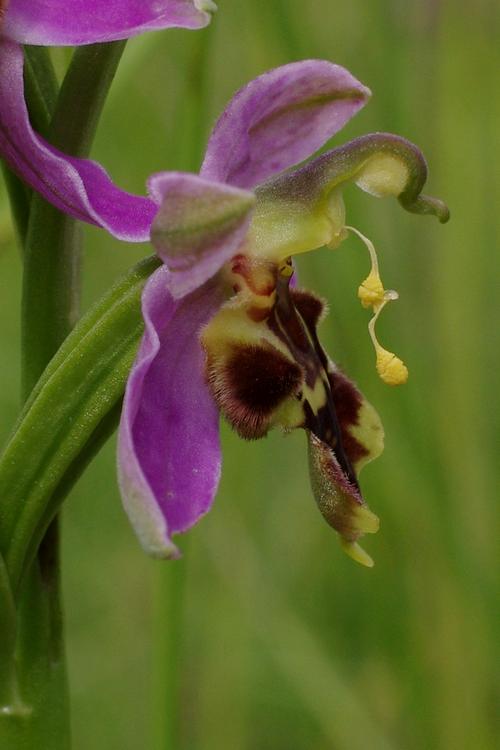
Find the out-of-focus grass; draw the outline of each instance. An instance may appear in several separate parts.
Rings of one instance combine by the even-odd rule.
[[[499,661],[494,639],[499,613],[494,597],[498,472],[499,359],[498,290],[499,109],[499,10],[494,0],[473,4],[448,0],[416,3],[259,0],[221,3],[219,14],[209,32],[170,31],[130,41],[93,150],[123,187],[141,191],[147,174],[163,169],[196,169],[209,126],[235,89],[269,67],[305,57],[324,57],[345,65],[373,90],[373,100],[334,143],[371,130],[393,130],[419,143],[431,164],[428,191],[449,201],[453,220],[444,228],[433,220],[405,214],[395,202],[378,201],[351,188],[346,194],[349,221],[371,237],[379,249],[385,282],[399,290],[402,298],[386,312],[380,330],[382,341],[406,359],[412,375],[406,387],[392,391],[377,380],[366,328],[367,318],[354,293],[369,264],[361,246],[353,237],[334,253],[324,250],[300,261],[301,280],[329,299],[331,312],[321,331],[328,348],[380,410],[387,430],[386,452],[361,478],[366,497],[383,522],[380,533],[365,543],[377,562],[372,571],[359,568],[342,554],[334,536],[315,510],[308,483],[304,438],[300,434],[244,444],[226,429],[223,433],[225,472],[215,508],[191,533],[185,560],[168,565],[151,562],[142,555],[120,509],[114,473],[114,447],[108,445],[75,489],[65,511],[65,594],[76,750],[159,748],[166,706],[160,691],[169,667],[163,660],[170,618],[182,626],[181,746],[175,750],[300,750],[416,749],[491,750],[496,746],[495,714],[499,696],[493,664]],[[4,436],[17,413],[20,262],[5,222],[3,193],[0,220],[3,366],[0,400]],[[118,272],[149,251],[147,247],[129,247],[89,228],[85,260],[85,307],[105,289]],[[181,616],[169,613],[167,592],[186,566],[186,596]],[[201,93],[198,57],[206,44]]]

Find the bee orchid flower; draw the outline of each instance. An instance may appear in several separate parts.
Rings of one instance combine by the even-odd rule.
[[[421,195],[427,169],[420,151],[410,142],[391,134],[369,134],[326,153],[296,169],[284,171],[310,156],[364,104],[370,92],[344,69],[323,61],[306,61],[285,66],[259,77],[236,94],[213,129],[199,175],[180,173],[156,174],[149,179],[149,194],[160,207],[152,223],[151,240],[164,265],[153,274],[143,294],[144,337],[127,385],[120,428],[118,464],[121,490],[126,509],[144,547],[157,556],[176,557],[171,535],[188,530],[211,506],[220,475],[219,412],[243,439],[263,438],[271,428],[306,430],[312,490],[322,515],[338,533],[346,553],[368,567],[373,562],[357,541],[363,534],[378,530],[378,520],[362,498],[358,480],[359,469],[382,452],[384,432],[375,410],[325,353],[316,331],[325,314],[325,303],[311,292],[295,287],[292,257],[326,245],[335,249],[348,233],[341,190],[350,181],[375,196],[395,196],[406,209],[447,219],[447,209],[440,201]],[[354,229],[367,244],[372,260],[372,271],[358,291],[362,304],[373,309],[370,331],[376,348],[378,373],[389,384],[403,383],[408,372],[400,359],[380,346],[373,326],[383,306],[397,295],[383,288],[374,247]]]
[[[357,541],[363,534],[377,531],[378,521],[362,497],[357,476],[362,466],[382,452],[384,432],[375,410],[326,354],[316,331],[326,312],[325,302],[295,284],[293,257],[324,246],[336,248],[351,230],[360,236],[369,249],[373,269],[358,290],[362,304],[374,311],[368,327],[376,349],[378,374],[391,385],[403,382],[408,374],[402,362],[378,343],[374,325],[382,309],[397,294],[383,288],[374,246],[346,222],[342,191],[349,182],[378,197],[393,196],[408,210],[448,220],[446,205],[421,193],[428,172],[419,148],[396,135],[377,133],[361,137],[308,161],[366,102],[371,92],[343,68],[325,61],[308,60],[279,67],[255,79],[234,95],[213,129],[199,174],[163,171],[148,178],[148,198],[120,192],[97,163],[65,157],[32,132],[21,97],[9,119],[15,124],[23,158],[17,160],[3,134],[0,149],[16,172],[62,210],[129,241],[150,238],[163,264],[145,284],[142,301],[145,331],[128,380],[119,432],[118,475],[124,505],[144,549],[159,558],[179,555],[172,535],[186,531],[211,507],[218,486],[221,463],[219,435],[220,413],[243,439],[262,438],[275,426],[285,432],[301,427],[307,435],[312,490],[322,515],[337,532],[347,553],[366,566],[373,563]],[[22,76],[22,59],[12,67],[12,76]],[[6,91],[3,75],[0,81],[0,100]]]

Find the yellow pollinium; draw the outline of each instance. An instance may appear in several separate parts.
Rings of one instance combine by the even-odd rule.
[[[408,369],[402,360],[393,353],[379,347],[377,350],[376,369],[382,381],[389,385],[394,386],[404,384],[407,382],[409,374]]]
[[[368,276],[358,288],[358,296],[364,308],[376,308],[384,302],[384,297],[385,291],[382,283],[379,274],[372,269],[372,270]]]
[[[375,324],[382,309],[388,302],[398,299],[398,293],[393,290],[385,290],[380,277],[377,256],[373,243],[358,230],[352,227],[344,227],[358,236],[368,249],[372,265],[370,273],[358,288],[358,296],[363,307],[372,308],[375,314],[369,323],[369,331],[376,353],[376,369],[382,381],[391,386],[407,383],[409,373],[407,367],[399,357],[385,349],[379,344],[375,332]]]
[[[369,253],[371,262],[371,269],[369,274],[358,288],[358,296],[363,307],[367,308],[371,308],[376,312],[379,307],[386,301],[386,292],[380,277],[376,251],[372,242],[354,227],[346,226],[345,228],[358,236],[366,247]]]
[[[376,309],[375,314],[370,321],[368,326],[370,335],[376,354],[376,369],[379,376],[386,384],[393,386],[401,385],[407,382],[409,374],[408,369],[401,359],[391,352],[382,347],[378,341],[375,331],[375,325],[379,315],[385,305],[389,302],[398,298],[397,293],[393,290],[389,290],[384,293],[383,302]]]

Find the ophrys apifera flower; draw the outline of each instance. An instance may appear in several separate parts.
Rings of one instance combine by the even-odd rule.
[[[325,313],[325,303],[314,294],[295,286],[292,257],[326,245],[336,248],[347,235],[342,189],[348,181],[377,196],[396,196],[406,209],[447,219],[446,206],[421,194],[427,167],[417,147],[400,137],[379,133],[358,138],[292,171],[283,170],[308,157],[364,103],[370,93],[344,69],[317,60],[288,65],[261,76],[236,94],[214,128],[199,176],[182,173],[162,173],[149,179],[150,196],[161,206],[152,224],[152,242],[165,264],[150,280],[142,297],[146,332],[127,387],[120,431],[119,464],[121,490],[126,508],[145,548],[159,556],[176,556],[171,534],[187,530],[211,505],[218,485],[220,468],[219,412],[244,439],[262,438],[275,426],[286,432],[301,427],[307,435],[312,490],[324,518],[337,531],[348,554],[366,566],[373,563],[357,542],[363,534],[378,531],[378,520],[363,500],[358,481],[359,470],[383,450],[383,429],[375,410],[325,353],[316,330]],[[395,293],[383,288],[373,247],[368,240],[373,269],[358,291],[362,302],[375,311],[369,329],[377,350],[377,368],[383,380],[394,385],[406,379],[404,363],[377,342],[374,327],[377,316]]]
[[[378,529],[378,520],[362,498],[358,480],[359,470],[383,450],[383,431],[376,411],[326,354],[316,332],[325,312],[325,303],[314,294],[294,285],[293,257],[324,246],[336,248],[353,228],[347,226],[342,191],[349,182],[378,197],[394,196],[409,211],[449,218],[445,204],[421,194],[428,170],[418,147],[393,134],[377,133],[358,138],[294,169],[290,168],[310,157],[364,105],[370,92],[345,69],[325,61],[310,60],[283,66],[258,77],[234,96],[213,130],[199,174],[161,172],[148,179],[149,197],[134,196],[117,189],[100,165],[61,154],[31,131],[22,98],[16,100],[17,145],[26,148],[20,161],[5,150],[17,172],[63,211],[104,228],[121,239],[140,241],[149,236],[164,265],[152,275],[143,292],[144,336],[126,388],[119,438],[119,479],[125,507],[144,548],[156,556],[173,557],[178,553],[171,536],[187,530],[212,506],[220,475],[219,414],[246,439],[262,438],[273,426],[286,431],[302,428],[307,436],[312,489],[322,514],[339,535],[346,551],[361,563],[372,564],[357,539]],[[372,259],[372,270],[358,290],[362,304],[373,309],[370,332],[376,348],[378,372],[388,384],[402,383],[408,374],[401,360],[378,344],[374,323],[384,306],[397,295],[383,287],[373,246],[366,240]],[[21,60],[11,70],[14,82],[23,76]]]

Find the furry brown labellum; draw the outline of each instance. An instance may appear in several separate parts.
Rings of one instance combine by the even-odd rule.
[[[224,359],[207,357],[207,374],[212,393],[221,412],[242,438],[253,439],[265,436],[271,426],[273,416],[278,408],[289,398],[296,398],[300,391],[303,375],[301,368],[269,343],[264,345],[235,343],[228,346],[228,350]]]
[[[356,542],[363,534],[376,532],[379,521],[363,500],[357,478],[360,467],[382,451],[383,431],[376,413],[351,381],[346,378],[330,360],[320,344],[316,329],[325,312],[325,305],[318,297],[304,290],[290,289],[288,278],[277,275],[275,289],[260,295],[249,292],[238,294],[223,306],[202,332],[201,340],[206,353],[206,370],[209,387],[222,414],[236,431],[247,440],[263,437],[274,425],[285,429],[303,428],[308,436],[311,485],[319,509],[328,524],[338,532],[346,552],[363,565],[372,565],[371,560]]]

